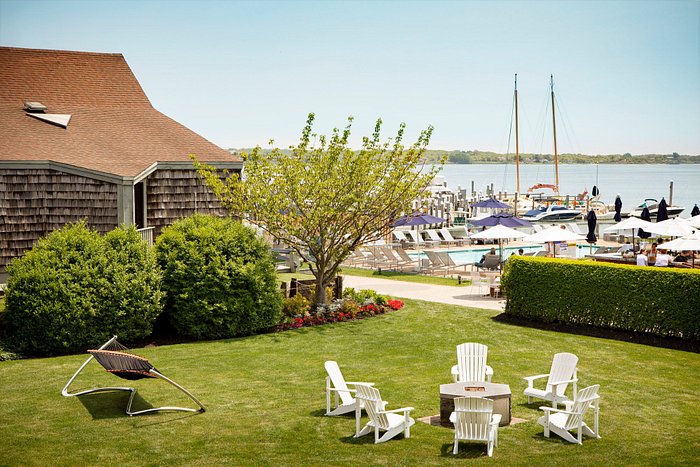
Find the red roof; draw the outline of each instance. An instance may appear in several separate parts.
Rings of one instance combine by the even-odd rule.
[[[136,176],[156,162],[189,162],[188,154],[195,153],[201,160],[211,162],[240,162],[241,158],[236,157],[159,112],[153,107],[121,54],[109,54],[0,47],[0,161],[54,161],[96,171],[122,176]],[[66,129],[28,116],[23,109],[25,102],[39,102],[47,107],[46,113],[73,115]]]

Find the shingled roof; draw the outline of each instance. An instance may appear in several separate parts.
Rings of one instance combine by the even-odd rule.
[[[194,153],[202,160],[209,162],[241,162],[240,158],[234,156],[156,110],[152,105],[121,54],[109,54],[0,47],[0,161],[50,161],[123,177],[136,177],[157,162],[189,162],[188,154]],[[47,114],[71,114],[70,122],[66,128],[33,118],[23,110],[25,102],[39,102],[47,107]]]

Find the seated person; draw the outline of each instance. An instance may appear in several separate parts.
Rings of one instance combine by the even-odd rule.
[[[482,267],[486,258],[486,255],[482,255],[481,259],[477,262],[474,265],[477,267]],[[490,252],[487,254],[495,255],[496,253],[496,252],[495,248],[491,248]]]
[[[660,248],[656,256],[655,262],[655,266],[665,267],[669,266],[669,264],[671,260],[670,255],[667,254],[667,250],[662,248]]]

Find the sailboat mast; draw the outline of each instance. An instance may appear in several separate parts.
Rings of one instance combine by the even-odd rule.
[[[559,181],[558,162],[557,141],[556,130],[555,109],[555,105],[553,85],[553,75],[550,75],[550,87],[551,91],[552,111],[553,129],[554,147],[555,169],[555,184],[557,188],[557,193],[559,190]]]
[[[516,169],[517,189],[517,193],[521,193],[520,186],[520,181],[519,158],[519,136],[518,113],[518,107],[517,84],[517,72],[515,75],[514,101],[515,99],[515,139],[516,161]]]

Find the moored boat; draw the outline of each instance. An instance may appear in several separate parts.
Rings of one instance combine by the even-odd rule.
[[[655,220],[658,212],[659,203],[657,199],[651,198],[646,198],[643,203],[628,213],[626,217],[641,217],[642,212],[645,207],[649,209],[649,212],[652,219]],[[682,212],[684,211],[684,207],[679,206],[675,205],[667,205],[667,213],[669,218],[676,217]]]
[[[549,207],[541,206],[525,213],[522,218],[531,222],[551,222],[558,221],[558,222],[575,220],[582,218],[582,212],[578,210],[559,205],[550,205]]]

